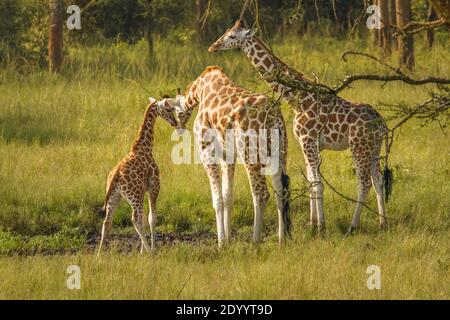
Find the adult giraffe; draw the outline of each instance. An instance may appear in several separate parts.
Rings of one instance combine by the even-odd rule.
[[[254,215],[253,243],[260,243],[263,224],[263,217],[269,197],[266,176],[271,176],[277,206],[279,227],[278,231],[280,244],[284,242],[290,226],[289,213],[289,178],[286,172],[287,144],[285,123],[278,105],[267,96],[248,91],[233,82],[219,66],[209,66],[187,88],[184,95],[179,95],[174,99],[163,99],[160,104],[174,107],[180,127],[184,127],[195,106],[199,108],[194,124],[194,134],[199,145],[200,157],[210,181],[213,204],[216,214],[216,218],[219,248],[230,239],[231,225],[231,214],[233,203],[233,181],[237,155],[245,166],[252,191]]]
[[[280,95],[293,109],[295,114],[293,126],[295,136],[302,148],[307,168],[307,178],[310,185],[310,222],[314,229],[316,225],[319,231],[325,228],[325,222],[323,210],[323,186],[321,182],[320,165],[320,150],[325,149],[340,151],[350,147],[356,167],[359,186],[358,199],[351,224],[348,229],[347,236],[358,227],[363,203],[372,183],[376,193],[380,222],[380,227],[387,227],[383,190],[383,176],[380,169],[379,156],[382,145],[383,137],[387,137],[387,128],[381,115],[369,105],[349,102],[333,94],[312,93],[306,88],[317,85],[304,75],[283,62],[264,44],[262,40],[255,36],[256,30],[243,28],[239,20],[229,29],[213,44],[208,48],[209,52],[238,48],[243,50],[260,75],[276,93]],[[386,174],[385,186],[390,186],[390,175]],[[289,83],[296,83],[295,87],[289,87]],[[387,187],[386,196],[390,193]]]

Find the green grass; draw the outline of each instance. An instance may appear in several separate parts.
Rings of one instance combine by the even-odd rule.
[[[339,237],[332,237],[321,240],[301,236],[280,251],[274,242],[266,243],[258,249],[247,243],[236,243],[219,253],[212,244],[193,246],[182,244],[172,247],[161,248],[156,253],[143,256],[135,255],[105,255],[98,260],[92,255],[14,257],[0,260],[0,298],[32,299],[68,299],[222,299],[226,298],[251,299],[388,299],[400,298],[448,299],[448,253],[444,239],[425,232],[396,232],[384,234],[360,235],[345,242]],[[79,265],[81,272],[81,290],[68,290],[66,286],[66,268],[71,265]],[[369,265],[378,265],[381,269],[381,290],[368,290],[366,284],[368,275],[366,271]]]
[[[7,68],[0,71],[0,252],[7,255],[0,257],[0,298],[406,298],[450,298],[449,279],[449,140],[436,123],[423,127],[415,120],[403,127],[394,144],[390,159],[395,177],[393,197],[387,206],[388,214],[392,218],[389,232],[380,233],[377,228],[377,217],[364,210],[359,233],[343,242],[343,232],[350,222],[354,205],[325,188],[325,213],[327,221],[327,234],[324,239],[313,239],[303,227],[309,218],[308,199],[299,197],[293,204],[294,234],[286,249],[278,250],[276,243],[276,215],[272,197],[265,218],[265,241],[258,250],[241,239],[219,254],[212,240],[199,245],[185,244],[160,247],[158,253],[146,256],[107,254],[100,260],[94,259],[85,247],[87,234],[100,231],[101,218],[95,210],[103,203],[106,174],[127,152],[138,129],[148,97],[174,93],[177,87],[184,87],[208,65],[221,65],[233,80],[251,90],[267,91],[266,85],[261,82],[244,56],[238,52],[208,54],[204,48],[157,43],[155,57],[149,65],[146,61],[144,43],[132,46],[122,44],[89,48],[68,48],[63,74],[52,76],[28,66],[19,69]],[[161,169],[161,192],[158,204],[158,232],[187,232],[214,231],[215,223],[208,180],[201,165],[175,165],[170,161],[172,129],[160,119],[157,123],[154,155]],[[348,73],[386,72],[366,59],[354,58],[348,63],[338,61],[339,55],[347,49],[371,50],[361,41],[348,42],[325,38],[307,37],[273,44],[277,54],[290,64],[309,75],[314,72],[324,83],[333,84]],[[426,94],[422,88],[390,83],[382,88],[380,84],[360,82],[341,94],[346,98],[373,104],[400,102],[415,104],[425,100]],[[322,173],[338,190],[351,197],[356,197],[356,180],[349,151],[339,152],[324,151]],[[235,180],[235,207],[231,223],[235,233],[246,237],[250,234],[253,216],[249,187],[244,170],[238,167]],[[417,41],[416,56],[418,77],[423,75],[450,76],[448,41],[439,42],[430,53]],[[292,112],[283,104],[283,110],[289,129],[289,172],[293,188],[303,188],[306,184],[300,171],[305,167],[301,151],[292,134]],[[82,291],[72,291],[65,288],[66,269],[69,264],[79,264],[82,271]],[[367,266],[373,264],[382,267],[382,290],[369,291],[365,286]],[[132,232],[129,207],[122,203],[114,221],[116,231]],[[22,253],[61,253],[65,248],[68,252],[62,255],[16,256]],[[372,207],[377,207],[372,191],[367,202]],[[177,294],[187,279],[186,287]]]

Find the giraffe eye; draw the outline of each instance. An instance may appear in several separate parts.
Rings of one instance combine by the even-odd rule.
[[[230,39],[234,39],[237,38],[233,35],[230,35],[229,37]]]

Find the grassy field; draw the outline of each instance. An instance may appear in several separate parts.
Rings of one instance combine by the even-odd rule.
[[[294,224],[293,240],[284,248],[278,249],[276,235],[276,215],[272,196],[265,218],[265,241],[258,249],[249,244],[253,215],[249,187],[243,168],[237,169],[235,183],[235,207],[232,220],[235,242],[219,253],[213,240],[160,245],[157,253],[141,256],[135,250],[123,253],[113,241],[111,251],[98,260],[94,258],[89,240],[99,232],[102,219],[96,209],[103,203],[106,174],[128,151],[138,129],[148,97],[174,93],[177,87],[184,87],[208,65],[220,65],[238,83],[252,90],[263,91],[267,89],[240,52],[208,54],[205,49],[157,43],[155,60],[149,67],[145,61],[145,43],[132,46],[122,44],[67,50],[64,73],[53,77],[27,66],[9,66],[0,72],[0,298],[166,298],[170,299],[183,298],[378,298],[450,298],[449,255],[449,160],[450,144],[445,132],[433,123],[424,127],[414,120],[403,127],[393,147],[390,159],[395,177],[393,197],[387,206],[391,229],[385,233],[377,230],[377,217],[365,210],[362,216],[361,231],[343,242],[343,232],[349,225],[354,205],[325,188],[326,235],[322,239],[313,238],[304,226],[309,218],[308,199],[300,196],[292,205]],[[161,192],[159,200],[158,232],[164,234],[201,234],[213,232],[215,225],[208,180],[201,165],[175,165],[170,161],[171,149],[177,143],[170,140],[172,129],[160,119],[157,124],[154,155],[161,169]],[[348,49],[372,50],[362,42],[313,37],[273,44],[276,53],[288,63],[309,75],[314,72],[323,83],[332,84],[348,73],[386,72],[367,60],[353,59],[350,63],[338,62],[339,54]],[[379,84],[362,82],[341,93],[345,98],[378,106],[382,103],[403,102],[414,104],[424,101],[426,94],[423,88],[391,83],[383,87]],[[349,151],[337,153],[324,151],[322,173],[338,190],[352,197],[356,197],[356,180]],[[417,75],[450,76],[448,39],[442,39],[431,52],[422,48],[419,40],[416,50]],[[292,134],[292,114],[287,105],[282,105],[289,128],[289,172],[293,188],[302,189],[307,185],[300,170],[305,167],[301,151]],[[129,206],[123,202],[114,220],[115,233],[132,234]],[[66,267],[79,264],[82,274],[82,290],[67,290],[66,285]],[[368,265],[381,266],[382,290],[367,290]],[[372,190],[367,201],[371,207],[377,207]]]

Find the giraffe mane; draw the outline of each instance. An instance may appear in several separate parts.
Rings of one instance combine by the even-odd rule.
[[[187,95],[190,89],[195,81],[196,80],[193,81],[187,86],[185,90],[184,95],[185,97]]]
[[[220,72],[224,73],[224,71],[222,67],[216,66],[208,66],[196,79],[196,80],[192,81],[186,88],[184,95],[187,95],[189,91],[193,84],[197,79],[202,77],[209,73],[210,72],[217,70],[222,71]]]
[[[151,103],[148,105],[144,114],[143,120],[140,126],[137,136],[134,141],[132,146],[131,150],[135,150],[138,146],[141,141],[142,138],[145,130],[145,126],[150,115],[152,110],[154,110],[154,106],[156,106],[157,102],[156,100],[155,102]]]
[[[312,80],[305,76],[305,75],[294,68],[293,68],[288,65],[277,56],[274,53],[267,45],[263,40],[258,37],[254,36],[254,37],[263,48],[265,50],[270,53],[275,61],[284,67],[287,68],[296,73],[299,78],[303,80],[310,81],[312,82]]]
[[[208,66],[200,75],[201,78],[203,76],[210,72],[214,71],[215,70],[221,70],[219,71],[224,72],[222,67],[216,66]]]

